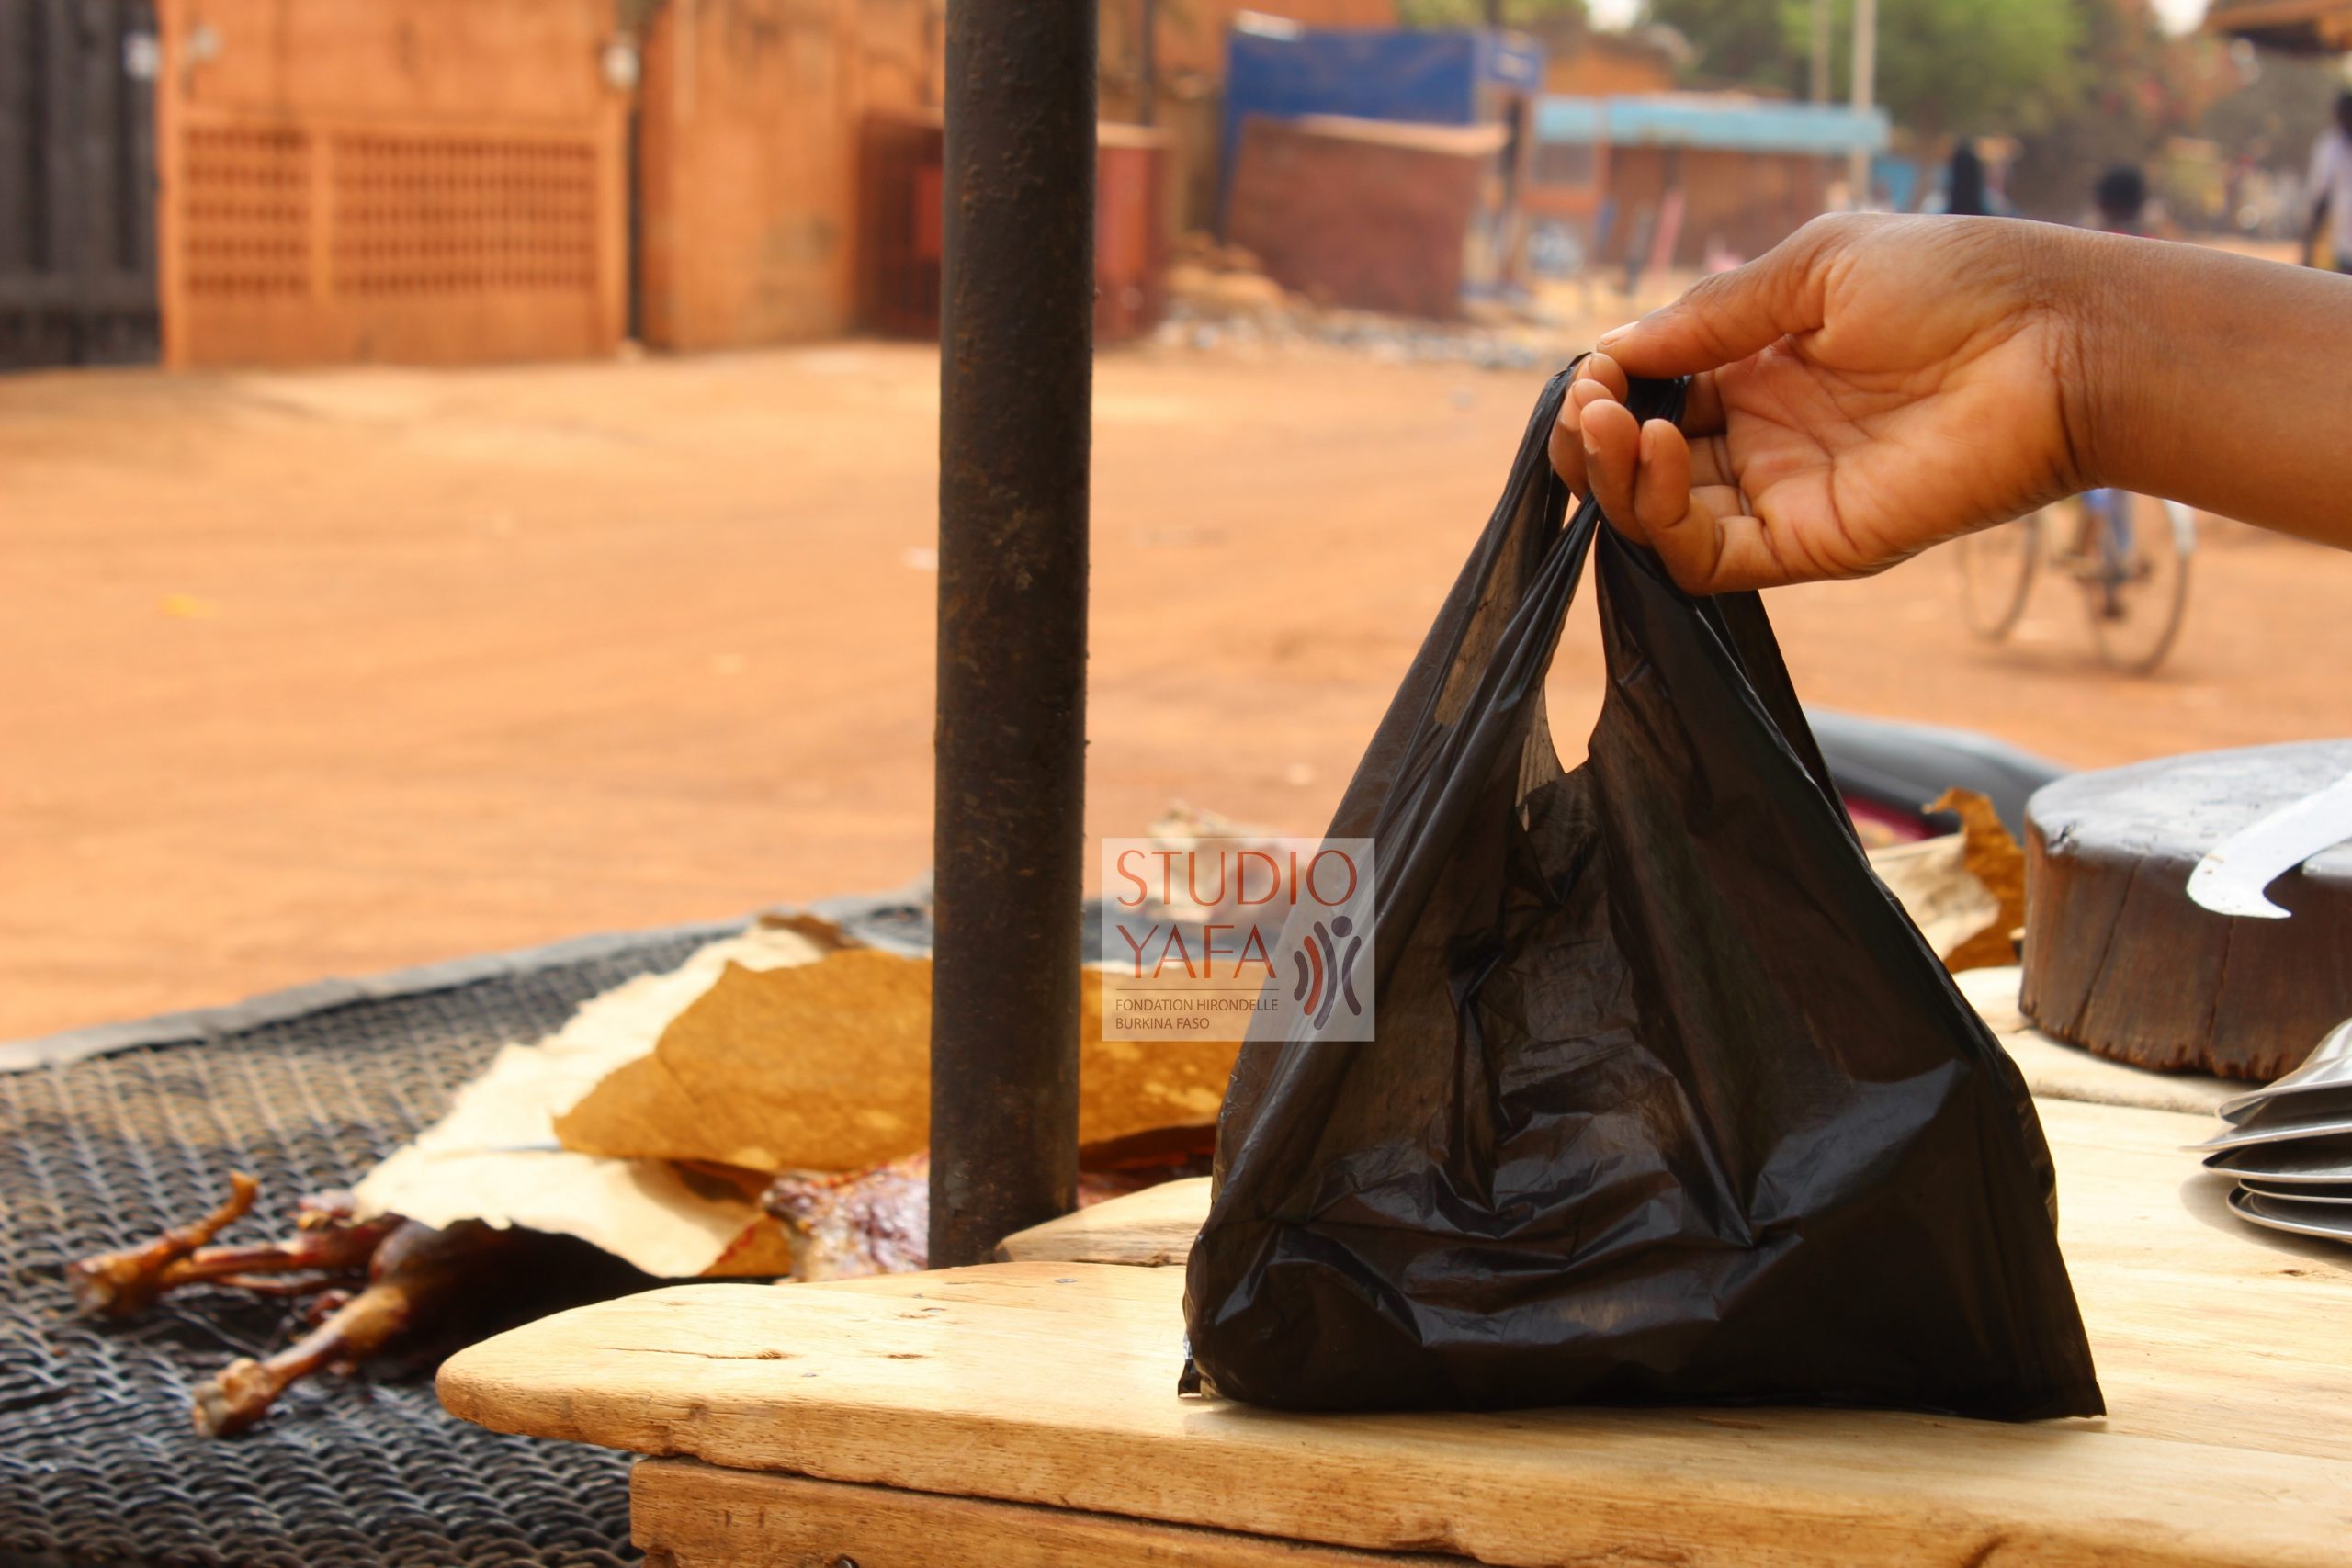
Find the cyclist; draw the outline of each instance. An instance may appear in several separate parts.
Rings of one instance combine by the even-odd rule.
[[[2183,245],[2010,220],[1842,215],[1817,220],[1758,261],[1698,284],[1679,301],[1602,337],[1572,389],[1551,442],[1553,462],[1573,491],[1594,490],[1615,526],[1653,547],[1686,590],[1707,592],[1873,573],[1931,546],[2099,485],[2165,499],[2352,548],[2352,445],[2341,434],[2352,407],[2352,278]],[[1638,423],[1623,404],[1626,376],[1695,376],[1682,422]]]
[[[2308,182],[2311,203],[2304,239],[2304,259],[2307,265],[2320,265],[2319,242],[2324,232],[2330,235],[2334,270],[2352,273],[2352,88],[2340,92],[2335,102],[2334,121],[2314,143]]]

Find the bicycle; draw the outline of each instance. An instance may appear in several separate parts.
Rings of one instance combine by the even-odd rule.
[[[2098,658],[2120,673],[2147,674],[2167,656],[2182,627],[2197,536],[2196,513],[2179,503],[2109,490],[2095,490],[1998,527],[1964,537],[1958,544],[1964,615],[1973,632],[1987,642],[2005,639],[2021,619],[2038,570],[2043,562],[2081,587]]]

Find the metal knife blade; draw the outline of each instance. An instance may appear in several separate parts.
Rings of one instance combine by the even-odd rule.
[[[2264,891],[2275,879],[2352,835],[2352,774],[2275,811],[2226,838],[2198,863],[2187,883],[2189,898],[2206,909],[2224,916],[2285,919],[2290,912],[2267,899]]]

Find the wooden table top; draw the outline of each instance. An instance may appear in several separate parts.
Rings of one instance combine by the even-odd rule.
[[[2059,1167],[2063,1238],[2111,1411],[2106,1418],[2018,1426],[1877,1412],[1555,1410],[1476,1415],[1296,1416],[1179,1396],[1182,1269],[1061,1260],[1032,1235],[1023,1262],[825,1285],[692,1284],[591,1306],[531,1324],[459,1353],[440,1374],[445,1404],[490,1427],[734,1467],[1180,1523],[1363,1549],[1453,1553],[1498,1563],[1932,1562],[2345,1563],[2352,1561],[2352,1251],[2260,1233],[2226,1214],[2225,1189],[2180,1149],[2211,1126],[2188,1114],[2052,1100],[2040,1106]],[[1195,1188],[1156,1195],[1150,1226],[1163,1233],[1205,1197]],[[1102,1255],[1100,1225],[1064,1230],[1069,1251]]]

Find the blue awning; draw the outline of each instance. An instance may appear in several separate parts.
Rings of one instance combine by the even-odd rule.
[[[1544,142],[1589,143],[1605,137],[1613,145],[1648,145],[1761,152],[1837,154],[1882,152],[1889,145],[1891,124],[1883,109],[1859,111],[1846,106],[1788,103],[1729,95],[1659,94],[1593,97],[1547,96],[1539,102],[1535,122],[1537,139]]]

